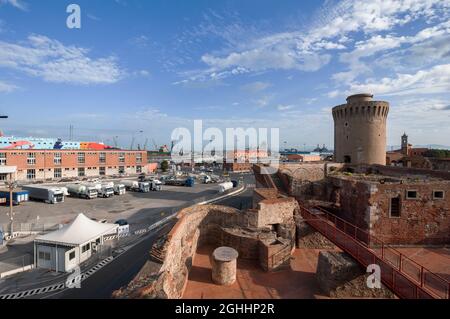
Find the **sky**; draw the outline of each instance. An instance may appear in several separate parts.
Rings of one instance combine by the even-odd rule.
[[[400,136],[406,131],[412,145],[450,144],[450,0],[345,0],[341,1],[257,0],[180,1],[160,0],[0,0],[0,113],[9,115],[9,119],[2,119],[0,126],[5,135],[69,138],[69,125],[74,125],[74,139],[102,141],[111,145],[115,136],[121,146],[129,146],[133,137],[142,146],[148,138],[149,147],[170,143],[172,130],[183,126],[193,131],[193,120],[203,120],[203,128],[279,128],[281,146],[302,148],[321,144],[333,147],[333,125],[331,107],[344,103],[348,95],[365,92],[374,93],[374,99],[389,101],[391,106],[388,118],[388,145],[400,145]],[[81,29],[67,28],[67,5],[77,3],[81,9]]]

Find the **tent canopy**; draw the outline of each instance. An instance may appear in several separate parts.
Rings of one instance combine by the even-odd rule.
[[[37,237],[35,241],[38,242],[52,243],[73,246],[77,246],[95,239],[103,235],[110,234],[116,232],[118,227],[118,224],[102,223],[94,221],[81,213],[69,224],[64,226],[60,229],[44,235]]]

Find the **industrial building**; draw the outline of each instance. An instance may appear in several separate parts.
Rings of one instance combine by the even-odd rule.
[[[134,174],[147,173],[148,169],[147,164],[147,151],[113,150],[82,150],[0,150],[0,166],[15,166],[17,170],[13,179],[20,181],[49,180],[58,180],[64,178],[110,176],[122,174]],[[5,174],[3,179],[8,179],[9,175]]]

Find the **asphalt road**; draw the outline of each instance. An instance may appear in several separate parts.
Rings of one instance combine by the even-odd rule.
[[[107,299],[111,297],[112,292],[128,284],[133,279],[143,266],[148,259],[149,250],[161,233],[148,235],[144,240],[113,260],[113,261],[81,283],[81,288],[77,289],[68,289],[54,294],[39,296],[42,298],[70,299]],[[238,208],[246,208],[251,206],[252,196],[252,187],[249,187],[246,191],[236,196],[216,202],[218,204],[232,206]],[[252,183],[252,176],[244,176],[245,183]]]

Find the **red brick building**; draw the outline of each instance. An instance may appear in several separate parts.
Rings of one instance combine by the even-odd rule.
[[[147,151],[105,150],[0,150],[0,165],[17,167],[16,179],[20,181],[31,180],[55,180],[63,178],[83,177],[106,176],[121,174],[138,174],[147,172]],[[4,178],[0,175],[0,179]]]
[[[272,176],[261,174],[261,167],[255,166],[256,187],[276,187],[281,190],[285,189],[287,194],[295,197],[306,206],[311,200],[311,205],[315,205],[319,202],[336,215],[355,225],[388,244],[397,245],[450,245],[450,172],[378,165],[360,166],[338,166],[334,163],[291,163],[280,165],[275,180]],[[279,180],[283,189],[279,188],[280,183],[270,184],[270,178],[274,181]]]

